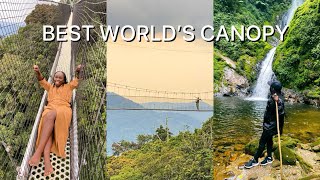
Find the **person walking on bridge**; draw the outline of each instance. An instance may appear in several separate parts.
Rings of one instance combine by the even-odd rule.
[[[196,107],[199,112],[199,108],[200,100],[201,100],[200,97],[197,97],[195,103],[196,103]]]
[[[36,75],[41,87],[45,89],[48,93],[47,104],[44,108],[38,128],[38,134],[36,144],[36,150],[35,152],[28,162],[30,166],[38,166],[43,152],[44,158],[44,163],[45,167],[44,171],[44,175],[47,176],[53,173],[54,170],[51,164],[50,157],[50,152],[52,152],[59,157],[66,158],[65,149],[69,132],[69,127],[72,116],[72,112],[70,103],[73,89],[77,88],[78,84],[79,73],[82,67],[81,65],[77,66],[76,71],[76,77],[68,84],[67,79],[65,73],[61,71],[57,71],[54,75],[53,80],[53,84],[51,84],[45,80],[40,71],[38,66],[34,64],[33,69],[35,71]]]

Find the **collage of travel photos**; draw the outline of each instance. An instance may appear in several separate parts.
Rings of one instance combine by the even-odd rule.
[[[106,163],[106,52],[105,43],[98,31],[92,31],[88,41],[83,37],[76,41],[68,40],[73,36],[70,29],[71,25],[78,26],[87,25],[106,26],[106,1],[98,0],[80,0],[76,1],[66,0],[0,0],[0,140],[0,180],[7,180],[15,179],[26,180],[63,179],[67,180],[82,179],[106,179],[105,167]],[[48,26],[58,32],[58,26],[66,27],[60,31],[60,39],[67,39],[59,42],[57,37],[46,42],[44,35],[44,26]],[[78,31],[79,36],[84,37],[85,31]]]
[[[222,0],[204,1],[180,0],[5,0],[0,1],[0,179],[37,180],[77,180],[142,180],[212,180],[320,179],[320,0]],[[111,34],[107,40],[104,31],[109,27],[119,30],[117,35]]]
[[[232,43],[226,37],[214,42],[214,110],[213,123],[214,179],[295,179],[320,179],[320,112],[319,108],[320,96],[320,1],[314,0],[289,0],[257,1],[246,0],[242,1],[214,0],[214,26],[217,34],[224,31],[220,30],[223,25],[231,37],[232,25],[240,32]],[[242,26],[247,30],[241,33]],[[251,39],[247,38],[250,32]],[[262,38],[268,36],[266,41]]]
[[[142,0],[109,0],[107,9],[108,15],[108,24],[115,29],[117,25],[137,27],[143,25],[149,28],[150,32],[147,39],[142,36],[141,43],[137,38],[131,42],[126,42],[119,36],[117,42],[107,41],[108,50],[107,57],[107,176],[111,179],[212,179],[212,125],[211,120],[213,113],[213,43],[207,43],[201,40],[201,28],[206,25],[212,25],[212,1],[172,0],[152,0],[148,1]],[[194,34],[197,38],[191,42],[186,42],[183,38],[191,38],[187,35],[178,31],[178,26],[192,25],[195,29]],[[131,38],[133,32],[129,28],[124,35]],[[170,26],[174,28],[166,30],[165,37],[162,27]],[[162,41],[166,38],[173,39],[167,42]]]

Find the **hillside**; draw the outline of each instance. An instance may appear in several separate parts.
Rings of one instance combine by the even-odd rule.
[[[305,95],[311,98],[320,98],[320,25],[320,2],[315,0],[308,0],[297,10],[293,19],[290,24],[290,28],[287,34],[284,42],[280,44],[276,52],[276,55],[273,66],[274,71],[278,78],[283,84],[285,87],[305,92]]]
[[[292,0],[264,0],[260,1],[250,0],[216,0],[214,3],[214,23],[215,29],[222,25],[229,28],[232,24],[237,27],[241,25],[247,26],[252,25],[256,25],[260,27],[264,25],[275,25],[279,21],[281,16],[288,8]],[[257,42],[242,42],[238,41],[234,42],[228,42],[224,40],[223,41],[215,42],[215,51],[237,62],[237,72],[247,78],[252,84],[257,76],[258,69],[257,65],[272,47],[268,42],[259,41]],[[214,62],[217,67],[215,67],[215,82],[218,83],[222,81],[221,77],[221,73],[226,64],[219,63],[222,59],[215,56]],[[271,39],[267,40],[271,42]]]
[[[212,112],[170,112],[162,111],[164,112],[145,110],[140,110],[136,111],[130,110],[122,110],[110,111],[109,109],[107,123],[108,121],[107,134],[107,150],[109,155],[112,155],[111,146],[114,142],[118,142],[122,140],[131,141],[136,141],[138,135],[143,134],[152,134],[156,131],[154,130],[161,125],[165,125],[165,121],[168,116],[168,125],[172,134],[177,135],[181,131],[188,130],[186,129],[192,130],[196,128],[200,128],[203,122],[212,116]],[[156,103],[157,102],[149,103],[139,104],[118,95],[114,93],[108,93],[109,95],[107,98],[107,108],[117,107],[136,108],[141,109],[145,106]],[[202,102],[201,107],[210,106]],[[175,104],[178,106],[188,105],[188,103],[184,104]],[[165,105],[167,103],[159,103]],[[173,104],[170,104],[170,108]]]
[[[107,169],[107,173],[111,180],[130,179],[157,179],[161,180],[172,179],[201,179],[212,180],[212,152],[211,148],[212,140],[212,136],[211,132],[212,126],[208,120],[202,127],[201,129],[197,129],[192,132],[188,131],[184,132],[180,132],[177,136],[171,137],[168,141],[164,140],[154,139],[145,143],[139,148],[135,150],[130,150],[123,153],[119,156],[112,156],[108,158]],[[157,128],[157,134],[161,136],[161,132]]]

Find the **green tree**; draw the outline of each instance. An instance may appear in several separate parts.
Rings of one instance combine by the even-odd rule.
[[[312,98],[316,98],[320,96],[320,91],[317,89],[320,85],[320,65],[319,61],[320,55],[320,15],[318,12],[318,4],[316,1],[308,0],[299,8],[298,8],[289,26],[289,30],[283,43],[281,43],[277,49],[273,67],[274,71],[278,78],[283,84],[285,87],[294,89],[300,91],[305,91],[306,95]]]
[[[50,25],[54,26],[59,24],[61,20],[60,21],[61,17],[60,16],[61,12],[59,12],[58,6],[53,5],[39,4],[37,5],[36,5],[34,10],[26,17],[25,21],[27,25],[30,24],[34,24],[39,23],[42,25]]]
[[[168,136],[169,138],[173,135],[172,134],[169,130],[168,128],[164,128],[161,124],[160,127],[156,129],[156,133],[153,138],[155,139],[159,139],[163,141],[166,141]]]

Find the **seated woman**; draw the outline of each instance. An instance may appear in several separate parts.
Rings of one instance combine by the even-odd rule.
[[[50,159],[50,152],[52,152],[58,156],[58,157],[66,158],[65,149],[69,132],[69,127],[72,116],[72,112],[70,102],[72,96],[72,92],[78,85],[78,81],[79,73],[81,69],[81,65],[78,65],[76,69],[76,76],[69,84],[67,80],[65,73],[61,71],[57,71],[54,75],[53,80],[53,84],[48,83],[44,78],[41,73],[38,66],[34,64],[33,69],[41,86],[48,92],[48,96],[47,100],[48,102],[43,111],[38,129],[38,133],[36,145],[36,150],[32,157],[30,158],[29,163],[30,166],[38,166],[43,152],[44,158],[44,162],[45,168],[44,175],[47,176],[54,172]]]

